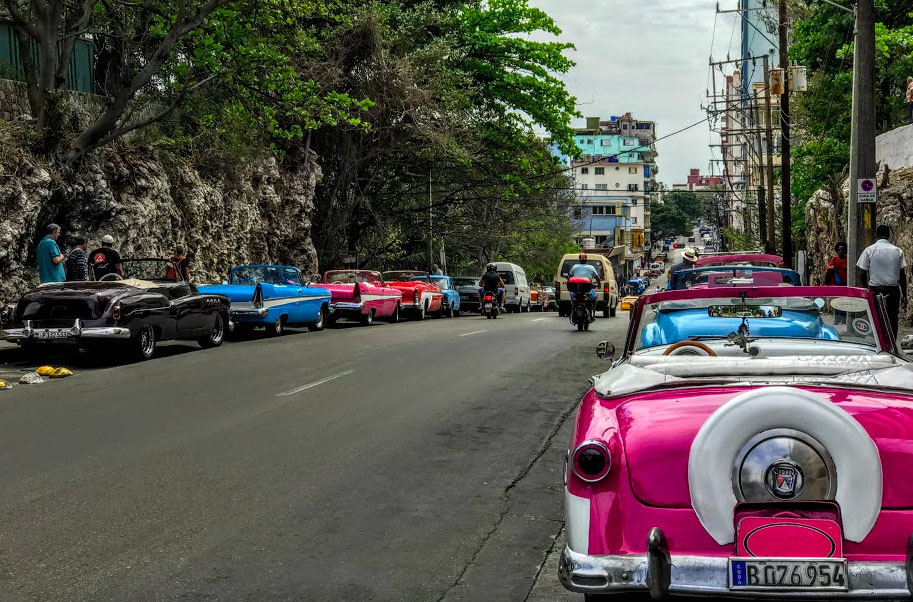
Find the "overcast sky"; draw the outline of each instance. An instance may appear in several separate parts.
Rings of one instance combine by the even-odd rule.
[[[740,42],[739,29],[734,27],[737,15],[716,15],[716,2],[712,0],[530,0],[530,4],[550,14],[562,30],[561,40],[575,44],[577,50],[567,53],[577,64],[564,78],[571,94],[578,99],[580,112],[587,116],[606,117],[631,112],[636,118],[656,121],[658,137],[662,137],[704,118],[701,106],[709,84],[708,59],[713,42],[715,60],[725,60],[728,51],[733,59],[739,55]],[[690,167],[699,168],[707,174],[711,154],[708,125],[703,124],[658,143],[659,180],[670,186],[684,181]],[[721,9],[735,8],[736,0],[720,0]],[[714,149],[714,156],[719,159],[719,149]]]

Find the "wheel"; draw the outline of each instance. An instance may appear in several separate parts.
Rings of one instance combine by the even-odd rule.
[[[284,330],[284,317],[280,316],[274,323],[266,325],[265,328],[266,332],[271,336],[278,336],[282,334]]]
[[[309,331],[314,332],[321,331],[324,329],[326,321],[327,309],[325,305],[321,305],[318,316],[314,322],[310,323],[307,327]]]
[[[603,308],[602,313],[602,318],[607,318],[611,316],[609,315],[614,315],[614,313],[611,309],[608,304]]]
[[[449,318],[453,318],[454,316],[454,311],[452,305],[453,304],[448,303],[446,309],[447,310],[442,310],[442,314],[446,317]]]
[[[616,303],[611,306],[608,311],[609,311],[609,317],[614,317],[616,316],[617,308],[617,300]]]
[[[198,341],[199,345],[204,348],[212,348],[220,346],[224,339],[226,332],[225,327],[226,319],[222,313],[217,313],[215,319],[212,330],[208,336],[200,338]]]
[[[370,309],[368,313],[361,316],[360,321],[363,326],[372,326],[374,319],[374,310]]]
[[[522,304],[522,300],[521,303],[519,307],[519,312],[521,313],[525,313],[529,312],[530,307],[528,303],[525,307]]]
[[[588,331],[589,329],[589,322],[585,322],[583,325],[583,330]]]
[[[459,309],[454,309],[453,312],[453,317],[460,317],[461,313],[461,310]]]
[[[417,318],[420,320],[425,320],[428,312],[428,304],[426,301],[421,307],[418,314]]]
[[[490,314],[486,314],[486,318],[488,319],[492,319],[492,314],[488,313]]]
[[[577,324],[577,330],[579,331],[583,331],[584,329],[584,324],[582,321],[578,321]]]
[[[398,302],[395,307],[394,311],[388,319],[389,323],[394,324],[399,322],[400,310],[400,305]]]
[[[152,326],[147,325],[140,328],[136,335],[131,338],[132,355],[139,360],[147,360],[154,356],[156,346],[155,335]]]

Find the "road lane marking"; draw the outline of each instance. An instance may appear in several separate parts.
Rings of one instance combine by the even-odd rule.
[[[457,336],[462,337],[483,333],[488,331],[486,330],[479,330],[475,331],[466,333],[464,333]]]
[[[305,390],[312,388],[354,372],[354,370],[348,370],[305,385],[296,388],[291,390],[276,394],[277,397],[282,396],[286,396],[298,393]]]
[[[547,318],[536,318],[538,319],[533,319],[532,322],[537,322],[549,319]]]

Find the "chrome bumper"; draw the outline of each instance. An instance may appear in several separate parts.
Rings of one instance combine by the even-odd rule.
[[[239,307],[241,308],[232,307],[230,310],[230,316],[233,317],[237,316],[240,317],[262,317],[267,315],[269,310],[267,308],[247,307]]]
[[[750,599],[845,599],[909,600],[912,594],[908,582],[909,553],[907,562],[847,562],[848,591],[763,591],[731,590],[729,586],[729,559],[725,557],[669,555],[662,532],[654,528],[650,533],[648,554],[642,555],[597,556],[577,553],[566,546],[559,560],[559,577],[565,588],[575,592],[591,594],[607,594],[631,592],[649,593],[655,601],[671,595],[704,596]]]
[[[330,306],[330,313],[341,312],[345,311],[362,312],[364,309],[364,303],[339,302],[337,303],[332,303]]]
[[[68,329],[70,334],[65,338],[57,339],[42,339],[50,342],[59,341],[71,341],[78,338],[101,339],[129,339],[131,335],[129,328],[119,327],[82,327],[78,319],[74,326]],[[17,342],[31,339],[40,340],[34,335],[40,328],[34,328],[27,322],[25,327],[2,330],[1,338],[8,341]]]

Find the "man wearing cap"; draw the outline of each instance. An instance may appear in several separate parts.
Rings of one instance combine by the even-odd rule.
[[[46,227],[46,235],[39,243],[37,247],[36,255],[39,271],[40,283],[53,282],[65,282],[66,276],[63,263],[66,257],[60,250],[57,240],[60,234],[60,228],[57,224],[51,223]]]
[[[114,238],[110,235],[104,235],[101,240],[101,247],[94,250],[88,255],[88,262],[93,268],[94,275],[96,280],[100,280],[103,276],[113,273],[122,276],[122,268],[119,262],[121,258],[118,252],[113,248]]]
[[[694,268],[698,259],[696,250],[692,247],[686,247],[682,255],[682,261],[670,267],[668,274],[669,281],[671,281],[673,277],[678,271],[690,269]]]

